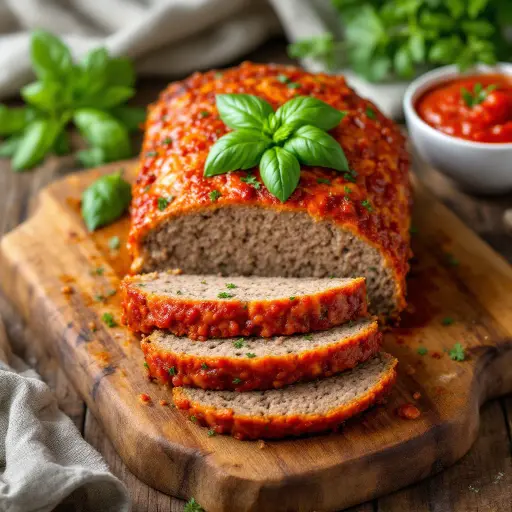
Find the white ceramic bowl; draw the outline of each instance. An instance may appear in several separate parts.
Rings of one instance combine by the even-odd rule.
[[[464,188],[475,193],[486,194],[497,194],[512,191],[512,143],[484,143],[470,141],[447,135],[431,127],[419,117],[415,109],[415,103],[423,93],[434,86],[457,77],[482,73],[500,73],[512,76],[512,64],[501,63],[493,67],[485,66],[478,66],[467,72],[462,74],[457,70],[456,66],[445,66],[422,75],[413,81],[406,90],[403,102],[405,116],[410,137],[421,156],[434,167],[454,179]]]

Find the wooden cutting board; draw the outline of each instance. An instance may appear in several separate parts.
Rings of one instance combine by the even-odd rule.
[[[414,258],[409,280],[409,306],[400,327],[385,335],[385,348],[400,359],[398,383],[386,405],[372,409],[360,418],[350,420],[339,433],[274,442],[242,442],[223,436],[208,437],[206,429],[196,426],[170,405],[170,393],[147,380],[138,339],[122,326],[108,328],[100,318],[107,311],[119,322],[121,314],[117,296],[111,294],[130,264],[125,249],[111,250],[108,243],[111,236],[119,236],[124,245],[128,227],[127,217],[89,236],[78,213],[81,191],[100,175],[118,169],[117,165],[73,175],[51,185],[41,193],[37,214],[3,239],[0,248],[0,283],[38,335],[37,340],[53,352],[132,472],[151,486],[180,498],[194,497],[208,512],[292,512],[337,510],[379,496],[436,473],[459,459],[470,447],[478,433],[479,406],[489,398],[512,391],[512,268],[421,186],[415,183]],[[422,413],[417,420],[402,419],[396,410],[405,403],[414,403]],[[466,361],[451,361],[447,351],[460,342],[466,349]],[[125,165],[126,177],[134,178],[134,164]],[[149,404],[140,399],[143,392],[151,397]],[[417,352],[421,346],[429,351],[423,356]],[[447,317],[455,321],[450,325],[442,325]]]

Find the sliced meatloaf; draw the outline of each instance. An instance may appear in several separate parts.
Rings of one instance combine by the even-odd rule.
[[[376,321],[364,319],[328,330],[309,334],[263,338],[231,338],[196,342],[161,331],[155,331],[141,343],[150,376],[157,379],[160,383],[181,386],[199,387],[204,389],[245,391],[278,388],[300,381],[306,381],[329,376],[354,367],[377,353],[381,344],[381,337]]]
[[[238,67],[220,72],[197,73],[182,81],[171,84],[149,110],[138,178],[133,190],[132,221],[129,243],[134,273],[177,268],[191,274],[251,275],[289,277],[366,277],[372,312],[393,316],[405,306],[405,277],[408,267],[411,190],[408,175],[408,159],[404,139],[396,125],[380,113],[372,103],[356,95],[341,76],[307,73],[297,67],[245,63]],[[258,168],[209,177],[203,177],[205,160],[212,145],[229,130],[218,116],[215,100],[216,93],[233,93],[256,94],[276,108],[296,95],[313,96],[346,113],[342,121],[330,134],[341,144],[350,165],[350,172],[341,173],[325,168],[302,166],[299,185],[287,201],[283,203],[269,193],[260,180]]]
[[[233,391],[212,391],[195,388],[178,387],[173,389],[174,402],[178,408],[186,410],[192,421],[208,426],[220,434],[230,434],[239,439],[282,438],[334,429],[347,419],[359,413],[383,399],[390,390],[396,378],[396,359],[386,353],[380,353],[373,358],[353,369],[338,375],[317,381],[297,384],[279,390],[255,391],[240,393]]]
[[[223,277],[208,275],[176,275],[167,272],[153,273],[126,277],[121,284],[121,292],[124,322],[133,330],[148,333],[156,328],[168,330],[179,336],[185,335],[192,339],[221,338],[252,335],[266,337],[277,335],[288,335],[328,329],[367,314],[365,282],[363,278],[350,279],[334,278],[311,278]]]

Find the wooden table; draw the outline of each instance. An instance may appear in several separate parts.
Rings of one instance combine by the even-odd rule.
[[[369,503],[352,508],[351,512],[478,512],[502,512],[512,510],[512,396],[489,402],[483,407],[479,438],[469,453],[453,467],[430,479]],[[41,345],[33,341],[30,333],[4,296],[0,293],[0,314],[6,324],[8,335],[15,352],[36,368],[56,394],[60,408],[71,417],[85,438],[103,455],[112,470],[128,487],[133,503],[134,512],[156,511],[163,512],[178,512],[183,510],[184,503],[150,488],[131,474],[114,450],[95,419],[69,383],[53,358],[42,350]],[[492,246],[512,263],[512,235],[508,233],[502,219],[505,208],[512,206],[512,196],[497,198],[477,198],[469,196],[458,190],[445,177],[416,161],[415,171],[441,199]],[[0,159],[0,236],[25,220],[34,207],[34,199],[40,189],[53,180],[78,169],[72,157],[51,157],[40,167],[30,172],[16,174],[11,171],[8,161]],[[160,78],[142,80],[134,103],[144,105],[153,100],[168,81]],[[258,61],[275,61],[286,62],[283,40],[269,42],[249,58]],[[74,510],[68,503],[58,508],[60,512]]]

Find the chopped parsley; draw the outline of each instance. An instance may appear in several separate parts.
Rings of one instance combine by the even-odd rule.
[[[318,178],[317,181],[318,184],[325,184],[330,185],[331,183],[331,181],[329,179],[325,178]]]
[[[198,422],[197,421],[197,417],[195,415],[191,415],[193,416],[190,416],[190,421],[192,421],[194,423]]]
[[[169,198],[159,197],[158,200],[157,204],[158,208],[160,211],[164,211],[171,202],[173,201],[174,197],[175,196],[169,196]]]
[[[194,498],[191,498],[185,505],[183,512],[204,512],[204,509],[196,502]]]
[[[102,315],[102,319],[105,324],[110,328],[113,328],[117,326],[118,325],[113,316],[111,313],[110,313],[107,312]]]
[[[297,89],[301,87],[301,84],[299,83],[294,82],[290,82],[286,84],[289,89]]]
[[[95,275],[102,276],[104,273],[105,268],[101,266],[91,270],[91,275]]]
[[[344,179],[349,182],[355,183],[356,181],[357,173],[355,172],[357,171],[351,170],[343,174]]]
[[[177,290],[176,293],[178,295],[182,295],[182,291],[181,290]]]
[[[422,356],[426,355],[428,353],[428,349],[425,347],[422,346],[417,349],[417,353]]]
[[[313,339],[313,335],[311,334],[305,334],[304,337],[306,340],[311,341]]]
[[[226,288],[230,289],[234,289],[238,286],[232,283],[226,283]]]
[[[492,84],[485,88],[483,86],[481,83],[476,83],[473,88],[472,92],[469,91],[464,87],[461,88],[461,96],[465,104],[470,108],[480,104],[487,98],[488,93],[492,92],[497,88],[497,84]]]
[[[463,346],[459,343],[456,343],[453,347],[449,352],[449,355],[452,360],[457,361],[464,361],[466,356],[465,355],[465,350]]]
[[[366,199],[361,201],[361,205],[369,211],[367,212],[372,212],[373,210],[373,208],[369,200]]]
[[[446,317],[441,320],[442,325],[447,326],[451,325],[456,321],[451,317]]]
[[[155,151],[148,151],[147,153],[146,151],[146,156],[149,157],[154,157],[158,155],[159,154]]]
[[[242,348],[244,344],[244,338],[241,338],[233,342],[234,347],[238,349]]]
[[[366,115],[371,119],[376,119],[376,113],[370,106],[366,107]]]
[[[227,298],[231,298],[235,295],[225,292],[222,292],[218,293],[217,297],[223,299]]]
[[[293,301],[297,298],[294,296],[290,296],[289,299],[291,301]]]
[[[147,369],[149,369],[149,367],[148,363],[144,361],[143,366]]]
[[[116,250],[120,248],[120,240],[119,236],[114,236],[110,238],[108,242],[108,245],[111,250]]]
[[[216,435],[216,431],[212,429],[208,430],[207,433],[208,437],[212,437]]]
[[[247,175],[249,176],[241,177],[241,181],[248,184],[252,186],[256,189],[259,190],[261,186],[261,184],[259,183],[254,175]]]
[[[234,384],[239,384],[243,381],[239,378],[234,378],[232,382]]]
[[[162,144],[166,144],[167,145],[172,143],[173,141],[173,139],[171,137],[167,137],[162,140]]]
[[[170,367],[172,368],[169,368],[168,372],[170,376],[174,376],[176,375],[176,371],[174,366]]]
[[[209,197],[212,202],[215,202],[220,198],[222,194],[217,190],[213,190],[209,193]]]
[[[276,77],[279,82],[286,84],[290,82],[291,82],[291,80],[288,76],[281,74],[280,75],[276,75],[278,76]]]
[[[246,353],[246,355],[248,358],[252,358],[256,357],[256,354],[252,353]]]
[[[349,186],[345,185],[344,188],[345,193],[349,195],[352,193],[352,189]]]
[[[204,280],[202,280],[201,283],[202,284],[206,285],[208,283]]]
[[[209,367],[206,363],[202,363],[201,366],[202,369],[204,370],[208,370],[209,368]]]
[[[207,110],[202,110],[200,113],[201,118],[205,118],[209,116],[210,116],[210,112],[206,111]]]

